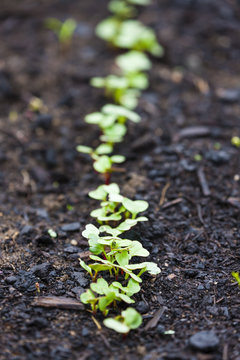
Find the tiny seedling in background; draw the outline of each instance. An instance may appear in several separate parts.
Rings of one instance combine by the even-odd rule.
[[[240,286],[240,277],[239,272],[232,272],[232,273],[233,278],[237,281],[239,288]]]
[[[48,229],[48,233],[51,238],[56,238],[57,237],[57,233],[52,229]]]
[[[233,138],[232,136],[231,143],[232,145],[238,148],[240,147],[240,137],[236,136],[234,136]]]
[[[45,26],[56,34],[60,43],[64,45],[70,44],[72,40],[74,32],[75,32],[77,25],[76,21],[70,18],[62,22],[59,20],[55,18],[48,18],[45,22]]]

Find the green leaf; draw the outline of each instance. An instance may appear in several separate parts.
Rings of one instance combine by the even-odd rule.
[[[122,203],[126,209],[134,215],[139,214],[137,213],[145,211],[148,207],[149,205],[146,201],[140,200],[133,201],[127,198],[124,198]]]
[[[114,155],[110,157],[112,158],[111,159],[113,163],[121,163],[125,161],[126,160],[125,156],[119,155]]]
[[[135,329],[139,327],[142,323],[142,318],[140,314],[134,309],[130,307],[123,311],[122,310],[122,315],[124,318],[124,323],[131,329]]]
[[[110,292],[104,297],[100,298],[99,303],[99,307],[100,311],[105,311],[105,310],[107,307],[109,305],[115,300],[116,296],[114,292]]]
[[[123,117],[137,123],[141,120],[141,118],[137,113],[125,108],[122,106],[111,104],[106,104],[102,109],[102,110],[105,114],[109,114],[118,116],[119,117]]]
[[[95,150],[98,155],[102,155],[111,153],[113,149],[113,146],[109,144],[103,144],[99,145],[96,149],[97,150]]]
[[[136,256],[145,257],[149,256],[149,254],[148,250],[145,249],[139,241],[132,241],[132,243],[129,248],[129,253],[131,257]]]
[[[90,236],[91,238],[91,234],[96,235],[98,236],[99,234],[99,229],[95,226],[91,224],[87,224],[84,231],[82,232],[82,236],[88,239]]]
[[[91,85],[95,87],[100,88],[105,86],[105,79],[101,77],[93,77],[90,82]]]
[[[104,188],[104,185],[99,186],[96,190],[92,191],[91,191],[88,193],[89,197],[90,197],[97,200],[106,200],[107,193]]]
[[[107,225],[102,225],[99,229],[100,232],[107,232],[105,233],[110,234],[115,237],[116,236],[117,236],[121,233],[118,229],[117,231],[117,228],[112,228],[111,226]]]
[[[92,270],[84,261],[80,259],[80,266],[83,268],[92,276]]]
[[[141,289],[141,288],[138,282],[135,281],[131,278],[128,283],[127,287],[128,289],[127,293],[130,297],[131,296],[136,293],[138,293]]]
[[[74,32],[77,26],[77,24],[75,20],[71,19],[67,19],[62,25],[59,34],[59,38],[60,42],[66,42],[70,40],[73,35]]]
[[[119,142],[121,142],[123,137],[126,133],[127,129],[125,125],[117,123],[112,126],[104,129],[104,134],[100,136],[100,140],[102,141],[114,143]]]
[[[151,62],[145,54],[139,51],[132,50],[123,55],[119,55],[116,60],[117,65],[126,73],[136,73],[140,71],[149,70],[152,66]]]
[[[123,294],[119,294],[120,299],[125,302],[129,304],[136,302],[128,296],[129,295]]]
[[[121,322],[112,318],[108,318],[103,321],[103,322],[105,326],[119,333],[123,333],[124,334],[129,332],[130,330],[130,328],[128,326]]]
[[[113,16],[102,21],[98,24],[96,28],[96,32],[97,36],[98,36],[104,40],[111,41],[114,37],[118,30],[119,24],[120,24],[118,20],[115,18]]]
[[[107,281],[102,278],[99,278],[96,283],[91,283],[90,287],[91,289],[92,290],[98,294],[102,295],[107,293],[107,292],[109,288]]]
[[[82,303],[86,304],[91,303],[94,301],[95,303],[95,296],[91,290],[89,288],[88,290],[80,295],[80,299]]]
[[[116,254],[116,259],[119,265],[125,267],[123,266],[128,265],[129,261],[129,255],[127,250],[125,250],[120,253]]]
[[[90,147],[82,145],[78,145],[76,148],[77,151],[82,153],[91,154],[93,151],[94,150]]]
[[[94,162],[93,166],[96,171],[100,173],[104,173],[108,172],[111,168],[112,164],[111,158],[110,158],[106,155],[101,155],[103,156],[99,156],[99,158]]]

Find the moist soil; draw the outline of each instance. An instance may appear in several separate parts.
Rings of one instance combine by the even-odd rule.
[[[98,143],[98,129],[84,123],[84,116],[101,108],[106,101],[101,90],[90,88],[89,81],[92,76],[103,76],[114,71],[114,57],[120,52],[95,37],[94,26],[107,15],[107,0],[65,0],[13,1],[2,0],[0,16],[0,104],[1,108],[0,127],[0,227],[1,231],[0,288],[1,312],[0,359],[53,359],[90,360],[103,359],[189,359],[193,360],[240,359],[240,334],[239,289],[230,272],[240,271],[240,228],[239,220],[240,198],[239,188],[240,150],[231,145],[231,136],[240,135],[240,46],[240,7],[236,0],[160,0],[139,11],[139,19],[153,27],[165,49],[165,55],[160,59],[153,59],[154,66],[150,73],[150,87],[143,93],[137,111],[143,117],[140,124],[129,124],[129,131],[123,142],[117,146],[116,152],[127,157],[122,170],[113,174],[112,179],[120,185],[124,195],[149,201],[150,206],[146,213],[150,221],[135,228],[128,236],[141,241],[151,254],[149,260],[157,262],[162,272],[155,278],[145,276],[142,291],[135,297],[136,307],[143,315],[143,325],[124,338],[101,325],[103,320],[100,314],[94,316],[78,302],[79,296],[89,284],[88,276],[79,265],[79,256],[88,261],[88,245],[81,232],[90,220],[89,212],[98,205],[86,195],[103,182],[102,178],[94,173],[88,157],[77,153],[75,149],[78,144],[94,146]],[[78,26],[71,44],[67,47],[60,46],[54,34],[45,28],[44,21],[51,16],[63,20],[71,16],[78,21]],[[35,306],[43,296],[65,297],[72,301],[68,308]],[[40,115],[28,107],[33,95],[41,98],[43,102]],[[200,344],[194,344],[193,336],[201,331],[210,331]],[[57,238],[51,238],[48,233],[49,228],[57,232]]]

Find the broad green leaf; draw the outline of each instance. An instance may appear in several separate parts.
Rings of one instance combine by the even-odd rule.
[[[86,238],[90,238],[88,237],[92,234],[97,235],[99,235],[99,229],[95,226],[91,224],[87,224],[84,231],[82,232],[82,236]]]
[[[65,42],[70,40],[77,26],[77,24],[75,20],[71,19],[66,19],[68,20],[64,21],[62,25],[60,30],[59,37],[60,42]]]
[[[98,155],[102,155],[111,153],[113,149],[112,145],[108,144],[103,144],[99,145],[96,149],[97,150],[95,150]]]
[[[119,55],[116,60],[117,65],[126,73],[136,73],[140,71],[149,70],[151,67],[151,62],[147,56],[143,52],[137,51],[132,50],[123,55]]]
[[[123,266],[128,265],[129,259],[129,255],[127,250],[125,250],[117,254],[116,255],[116,259],[119,265],[125,267]]]
[[[109,305],[115,300],[116,296],[114,292],[109,292],[107,295],[101,298],[100,297],[99,304],[99,309],[102,311],[104,311],[107,307]]]
[[[99,278],[96,283],[91,283],[90,287],[92,288],[90,289],[97,293],[101,295],[106,294],[108,290],[109,287],[107,281],[105,279],[101,278]]]
[[[80,295],[80,299],[82,303],[86,304],[90,303],[94,301],[95,303],[96,298],[95,300],[95,295],[93,293],[89,288],[88,290]]]
[[[96,190],[92,191],[90,191],[88,195],[92,198],[98,200],[106,200],[107,193],[104,188],[104,185],[99,186]]]
[[[124,334],[129,332],[130,330],[128,326],[123,323],[119,321],[114,319],[115,318],[108,318],[103,321],[103,322],[105,326],[119,333],[123,333]]]
[[[136,293],[138,293],[141,289],[139,283],[135,281],[131,278],[128,283],[127,287],[128,289],[127,293],[130,297],[131,296]]]
[[[135,329],[139,327],[142,323],[142,318],[140,314],[134,309],[130,307],[123,311],[122,310],[122,315],[124,318],[124,323],[131,329]]]
[[[146,201],[140,200],[133,201],[127,198],[124,198],[122,202],[125,208],[134,215],[139,214],[137,213],[145,211],[148,207],[149,205]]]
[[[96,34],[101,38],[108,41],[111,41],[114,37],[118,30],[119,24],[120,24],[118,20],[115,18],[113,16],[102,21],[97,25],[96,30]]]
[[[103,156],[99,156],[99,158],[94,162],[93,166],[96,171],[100,173],[104,173],[108,172],[111,168],[112,164],[111,159],[106,155],[101,155]]]

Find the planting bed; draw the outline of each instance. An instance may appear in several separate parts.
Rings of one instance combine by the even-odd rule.
[[[77,300],[89,283],[88,275],[79,265],[79,256],[86,262],[88,258],[88,242],[80,235],[89,220],[89,212],[96,207],[96,201],[88,198],[87,193],[102,183],[102,179],[92,172],[92,166],[87,156],[77,153],[75,149],[78,144],[94,146],[99,134],[96,127],[84,123],[84,116],[101,108],[106,102],[102,91],[89,86],[91,76],[104,76],[113,71],[113,58],[119,53],[94,36],[94,29],[97,23],[107,16],[107,0],[76,0],[8,1],[2,0],[0,16],[0,113],[0,252],[0,359],[74,359],[133,359],[240,360],[240,288],[232,280],[231,271],[240,271],[240,187],[240,149],[231,145],[232,135],[240,136],[240,46],[240,9],[237,1],[209,0],[202,1],[160,0],[140,11],[140,20],[154,28],[166,53],[161,60],[153,60],[154,66],[150,73],[150,87],[143,94],[137,111],[143,117],[140,124],[130,124],[128,133],[123,142],[117,146],[116,153],[126,155],[123,172],[114,173],[112,179],[121,185],[121,193],[134,199],[145,199],[150,205],[146,213],[150,221],[133,228],[128,237],[142,242],[162,271],[155,279],[146,275],[142,291],[135,296],[135,308],[143,315],[143,325],[125,338],[102,326],[102,316],[97,314],[94,318]],[[44,28],[44,21],[49,15],[61,19],[72,17],[79,23],[71,45],[66,51],[61,50],[54,34]],[[28,103],[33,95],[43,99],[45,117],[30,112]],[[52,297],[50,304],[56,307],[36,306],[45,296]],[[59,237],[53,239],[48,234],[49,229],[56,231]],[[63,305],[60,297],[69,298],[68,304]]]

